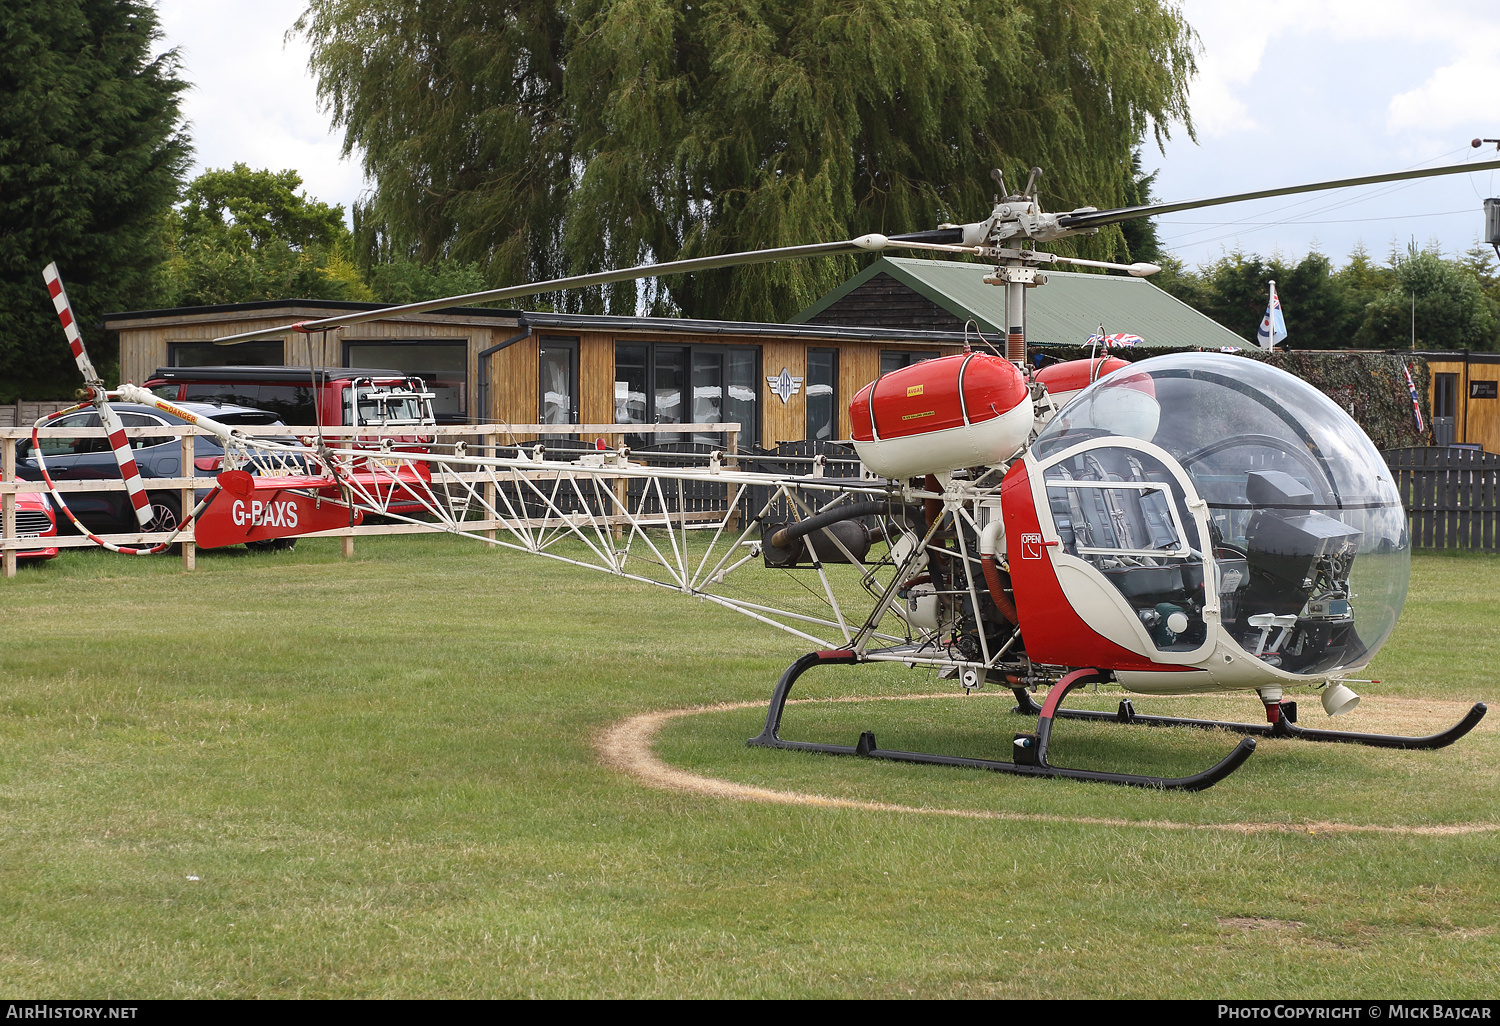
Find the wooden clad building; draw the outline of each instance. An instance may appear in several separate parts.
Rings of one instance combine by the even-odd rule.
[[[388,368],[422,376],[436,394],[435,408],[442,422],[630,424],[740,422],[742,444],[774,445],[777,441],[849,438],[847,403],[859,388],[882,373],[926,358],[961,351],[961,332],[581,315],[466,308],[382,320],[310,335],[290,331],[284,339],[231,346],[214,346],[215,337],[379,307],[365,304],[287,301],[109,314],[103,326],[118,333],[122,380],[144,382],[158,367],[239,364]]]
[[[393,318],[335,331],[306,334],[290,331],[283,339],[226,346],[213,345],[213,338],[380,307],[373,305],[304,300],[287,300],[107,314],[102,326],[118,333],[121,381],[144,382],[159,367],[212,366],[233,364],[389,368],[421,375],[438,395],[435,404],[443,421],[457,423],[482,419],[474,394],[479,352],[516,332],[518,312],[475,308],[447,310],[412,318]]]
[[[1479,445],[1488,452],[1500,452],[1500,353],[1476,353],[1464,351],[1424,352],[1417,354],[1426,360],[1430,374],[1430,405],[1437,444],[1460,444]]]

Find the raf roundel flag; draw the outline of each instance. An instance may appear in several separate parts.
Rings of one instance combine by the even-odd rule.
[[[1273,279],[1270,283],[1268,306],[1257,332],[1257,341],[1262,349],[1269,350],[1288,336],[1283,313],[1276,291],[1276,284]]]

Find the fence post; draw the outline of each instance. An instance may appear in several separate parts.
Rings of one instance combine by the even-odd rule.
[[[727,466],[734,469],[738,469],[738,443],[740,431],[736,428],[727,431]],[[740,530],[740,520],[738,504],[727,510],[727,522],[730,530],[736,532]],[[734,501],[738,486],[726,485],[725,499],[726,505]]]
[[[611,490],[618,500],[618,508],[628,509],[629,497],[628,493],[629,479],[617,476],[611,480]],[[614,541],[619,542],[624,538],[624,526],[617,520],[612,522],[611,534]],[[610,436],[610,444],[616,451],[625,444],[626,436],[622,434]]]
[[[485,519],[496,520],[496,510],[497,496],[493,473],[489,473],[482,486],[482,498],[486,507],[485,514]],[[485,455],[493,457],[496,453],[497,440],[498,436],[493,432],[488,432],[483,435],[483,447]],[[494,528],[488,528],[483,533],[484,537],[492,541],[496,540],[498,531]]]
[[[185,430],[180,439],[180,471],[183,476],[190,479],[196,477],[195,452],[195,438],[191,430]],[[193,571],[196,565],[195,544],[196,524],[190,526],[180,544],[183,571]],[[179,492],[180,516],[187,516],[196,504],[195,489],[191,483]]]
[[[17,537],[16,518],[16,498],[12,491],[6,490],[0,497],[0,540],[11,541]],[[6,437],[0,440],[0,482],[11,483],[15,481],[15,438]],[[8,579],[15,577],[17,570],[17,550],[13,548],[5,548],[3,554],[3,576]]]

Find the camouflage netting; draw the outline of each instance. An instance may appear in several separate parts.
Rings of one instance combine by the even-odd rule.
[[[1351,415],[1380,450],[1431,445],[1432,441],[1429,401],[1429,367],[1421,356],[1387,352],[1353,351],[1299,351],[1266,353],[1256,350],[1244,350],[1239,356],[1264,362],[1298,376],[1326,394]],[[1155,356],[1198,350],[1190,348],[1113,348],[1108,353],[1133,362]],[[1036,346],[1032,351],[1059,361],[1090,357],[1090,346]],[[1402,365],[1409,367],[1421,403],[1424,431],[1419,435]]]

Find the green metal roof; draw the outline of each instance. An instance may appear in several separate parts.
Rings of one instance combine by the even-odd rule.
[[[1047,285],[1027,290],[1026,327],[1028,343],[1083,345],[1102,323],[1106,334],[1129,333],[1140,335],[1148,346],[1252,348],[1256,346],[1142,278],[1047,270]],[[791,318],[792,323],[806,322],[878,274],[886,274],[962,320],[973,318],[982,331],[1005,333],[1004,288],[985,284],[982,279],[992,267],[979,263],[884,256],[844,284]]]

